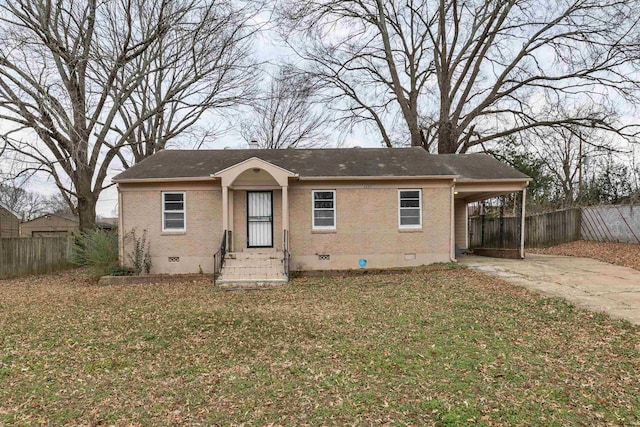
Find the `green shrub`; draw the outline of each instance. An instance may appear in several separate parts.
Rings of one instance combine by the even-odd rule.
[[[124,266],[116,265],[114,265],[110,267],[108,271],[108,275],[113,276],[130,276],[134,274],[133,270],[131,268]]]
[[[132,251],[128,253],[128,257],[131,262],[132,270],[135,275],[139,275],[143,273],[149,274],[152,266],[150,252],[150,242],[147,242],[147,231],[145,228],[141,237],[137,237],[135,228],[127,234],[126,239],[133,239],[133,247]]]
[[[72,263],[89,267],[91,274],[95,276],[101,276],[109,274],[110,270],[118,265],[118,240],[117,233],[113,231],[108,231],[101,229],[90,230],[76,235],[72,258]]]

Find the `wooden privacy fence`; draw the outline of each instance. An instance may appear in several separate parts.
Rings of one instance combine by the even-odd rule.
[[[63,237],[23,238],[12,238],[0,239],[0,279],[12,277],[18,277],[30,274],[46,273],[69,267],[73,243],[73,239],[70,235]]]
[[[525,222],[525,247],[544,247],[574,241],[580,239],[580,223],[581,213],[580,209],[575,208],[566,210],[527,216]],[[498,248],[515,249],[519,247],[520,239],[520,217],[490,218],[474,217],[469,219],[469,242],[470,248]]]

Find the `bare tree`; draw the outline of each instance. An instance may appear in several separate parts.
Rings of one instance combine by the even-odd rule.
[[[194,85],[201,87],[218,82],[210,73],[214,67],[201,61],[215,61],[208,53],[213,50],[203,33],[231,34],[226,43],[242,42],[237,16],[229,17],[233,10],[229,3],[194,0],[59,0],[16,0],[0,4],[0,118],[14,126],[2,136],[8,150],[30,162],[28,169],[46,173],[51,176],[70,206],[79,216],[81,230],[91,228],[95,222],[97,201],[101,191],[111,184],[105,182],[112,162],[125,146],[132,147],[136,160],[163,147],[167,140],[189,127],[200,116],[181,106],[200,103]],[[188,54],[178,52],[186,46],[192,49]],[[208,54],[200,61],[198,55],[201,51]],[[223,58],[231,50],[222,50]],[[231,29],[224,25],[231,21]]]
[[[539,129],[535,132],[527,132],[524,136],[525,141],[524,145],[532,157],[539,159],[545,166],[548,173],[552,178],[556,189],[556,199],[561,200],[564,206],[572,206],[581,196],[582,175],[588,158],[592,161],[616,150],[608,143],[599,142],[602,135],[592,129],[584,130],[578,127],[568,127]]]
[[[395,117],[401,117],[413,145],[421,145],[444,153],[465,152],[469,149],[528,129],[569,125],[599,129],[627,137],[637,135],[637,128],[620,124],[614,106],[616,102],[636,102],[639,84],[634,75],[637,58],[638,0],[603,2],[599,0],[519,0],[497,1],[473,0],[315,0],[299,2],[285,0],[281,14],[292,31],[302,32],[302,43],[295,47],[305,62],[309,75],[325,83],[334,102],[348,120],[375,123],[386,146],[394,145],[388,130]],[[590,108],[588,114],[557,118],[558,106],[586,101],[600,108]]]
[[[0,183],[0,203],[14,212],[20,215],[20,219],[23,221],[31,219],[43,213],[43,203],[44,199],[40,194],[26,190],[23,183],[8,182]]]
[[[227,0],[216,0],[208,2],[192,2],[183,19],[154,41],[140,56],[120,70],[117,76],[117,85],[125,85],[131,75],[142,74],[142,78],[129,97],[118,106],[119,122],[113,129],[130,147],[133,158],[129,158],[126,151],[118,152],[125,168],[165,148],[169,141],[194,137],[197,143],[204,141],[215,130],[211,113],[249,102],[255,97],[255,84],[258,68],[252,59],[251,44],[258,27],[250,22],[255,15],[254,7]],[[208,120],[201,119],[208,114]]]
[[[291,32],[285,36],[291,40],[298,40],[297,28],[306,28],[301,46],[292,45],[306,62],[305,70],[309,77],[326,90],[325,103],[338,111],[340,120],[345,124],[351,125],[361,123],[373,125],[380,133],[384,144],[390,147],[395,144],[389,126],[393,113],[400,110],[413,145],[423,145],[423,139],[419,123],[419,104],[434,71],[428,43],[429,30],[427,2],[410,0],[403,4],[393,2],[346,0],[315,0],[307,2],[285,1],[280,13]]]
[[[248,142],[254,139],[258,141],[258,145],[262,148],[278,149],[285,148],[299,148],[323,145],[329,124],[329,117],[326,109],[322,109],[314,104],[315,87],[304,75],[294,73],[283,67],[278,74],[271,79],[267,92],[256,102],[252,105],[249,117],[240,123],[240,134]]]
[[[63,213],[67,215],[74,215],[73,209],[69,205],[66,199],[62,195],[61,193],[58,193],[47,196],[41,198],[40,210],[45,213]],[[73,206],[75,206],[75,200],[72,199]]]

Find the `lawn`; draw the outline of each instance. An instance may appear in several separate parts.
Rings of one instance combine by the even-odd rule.
[[[407,274],[296,279],[284,288],[261,291],[218,291],[205,281],[170,285],[98,286],[77,270],[55,275],[0,281],[0,424],[141,425],[266,425],[366,425],[377,424],[408,425],[631,425],[640,423],[640,329],[628,323],[578,309],[560,300],[547,298],[473,271],[440,265]]]

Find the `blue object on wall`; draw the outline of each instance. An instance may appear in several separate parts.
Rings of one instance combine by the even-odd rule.
[[[366,266],[367,262],[367,260],[363,259],[359,259],[359,263],[358,261],[360,267],[364,268]]]

